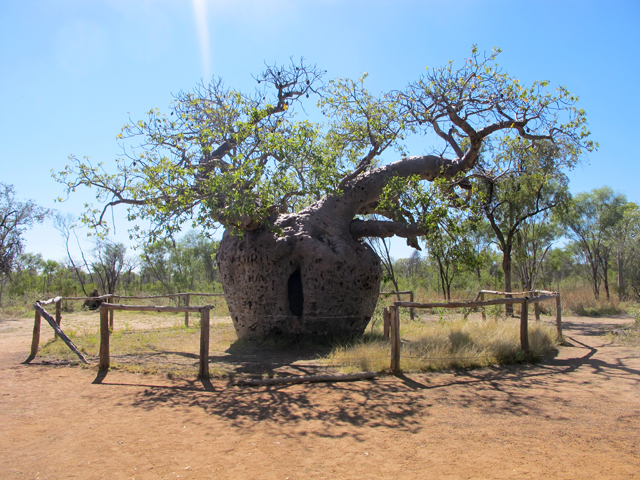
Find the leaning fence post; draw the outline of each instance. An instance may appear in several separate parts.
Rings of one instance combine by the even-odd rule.
[[[562,331],[562,305],[560,293],[558,293],[556,299],[556,323],[558,339],[561,341],[563,336]]]
[[[486,307],[483,305],[481,308],[483,322],[486,322]],[[481,291],[479,295],[481,303],[485,301],[485,293]]]
[[[32,342],[31,351],[30,355],[24,363],[28,363],[34,359],[37,354],[39,346],[40,335],[41,321],[41,314],[36,309],[35,313],[33,335]]]
[[[187,294],[184,298],[184,303],[186,307],[189,307],[190,303],[190,295]],[[185,326],[189,327],[189,311],[185,311]]]
[[[200,350],[199,377],[204,378],[209,378],[209,336],[210,332],[209,319],[210,306],[200,309],[201,319]]]
[[[521,305],[521,312],[520,333],[521,347],[523,351],[528,352],[529,350],[528,327],[528,310],[529,302],[526,296]]]
[[[100,346],[100,350],[99,371],[108,371],[110,365],[109,350],[109,336],[110,332],[109,327],[109,311],[104,304],[100,306],[100,333],[101,337]]]
[[[399,307],[395,306],[390,306],[390,322],[391,356],[390,368],[392,371],[396,371],[400,369],[400,344],[399,321]]]
[[[62,299],[61,298],[55,302],[55,317],[56,323],[60,328],[61,326],[61,303]],[[57,333],[55,333],[53,338],[57,338]]]

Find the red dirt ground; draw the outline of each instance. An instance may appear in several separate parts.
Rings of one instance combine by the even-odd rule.
[[[564,326],[568,344],[556,356],[534,366],[517,366],[424,375],[390,376],[364,382],[263,387],[237,387],[220,380],[200,382],[110,372],[100,385],[93,370],[74,367],[21,363],[29,354],[32,320],[0,321],[0,479],[293,479],[537,478],[640,478],[640,361],[638,349],[610,344],[604,334],[627,319],[569,318]],[[43,342],[51,330],[43,322]]]

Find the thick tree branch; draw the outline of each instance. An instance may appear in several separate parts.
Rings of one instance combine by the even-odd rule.
[[[351,235],[357,239],[365,237],[370,237],[385,238],[393,236],[397,236],[408,239],[414,237],[426,235],[428,230],[417,225],[408,225],[405,223],[393,221],[365,220],[356,219],[351,222],[350,229]],[[420,250],[419,246],[417,249]]]
[[[384,186],[394,177],[406,178],[417,175],[420,179],[432,181],[437,177],[453,178],[457,173],[467,170],[466,166],[459,160],[446,159],[431,155],[422,156],[406,157],[394,163],[377,168],[358,177],[350,182],[344,187],[342,196],[335,196],[324,199],[317,205],[309,208],[327,208],[334,209],[334,213],[345,218],[353,218],[356,214],[368,211],[368,206],[378,201],[383,191]]]

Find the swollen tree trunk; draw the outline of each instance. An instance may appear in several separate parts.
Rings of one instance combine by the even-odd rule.
[[[296,336],[304,334],[328,338],[338,337],[346,338],[362,335],[372,316],[378,299],[382,270],[379,258],[370,246],[351,237],[348,224],[322,215],[280,215],[275,224],[283,230],[280,234],[269,229],[247,232],[241,237],[226,234],[221,241],[217,257],[222,283],[235,328],[239,338],[284,334]]]
[[[395,234],[409,239],[416,245],[415,235],[424,235],[427,231],[417,226],[395,221],[359,220],[355,216],[374,213],[383,188],[390,178],[416,175],[429,180],[440,174],[446,166],[440,157],[408,157],[345,182],[341,188],[343,194],[327,196],[298,213],[274,215],[269,224],[253,230],[246,230],[240,237],[226,232],[220,244],[217,256],[221,282],[238,337],[242,338],[269,335],[309,335],[328,338],[348,338],[361,335],[372,317],[378,299],[382,270],[379,256],[361,239],[365,237],[387,238]],[[449,167],[454,174],[463,164]]]

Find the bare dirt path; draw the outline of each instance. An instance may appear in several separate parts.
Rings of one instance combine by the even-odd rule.
[[[199,382],[110,372],[101,384],[94,383],[95,371],[75,367],[19,364],[28,356],[32,320],[0,321],[0,479],[246,479],[491,478],[640,478],[640,361],[638,349],[609,344],[604,332],[630,320],[569,318],[564,327],[570,345],[540,365],[505,367],[451,373],[385,377],[368,382],[260,387],[235,387],[223,381]]]

